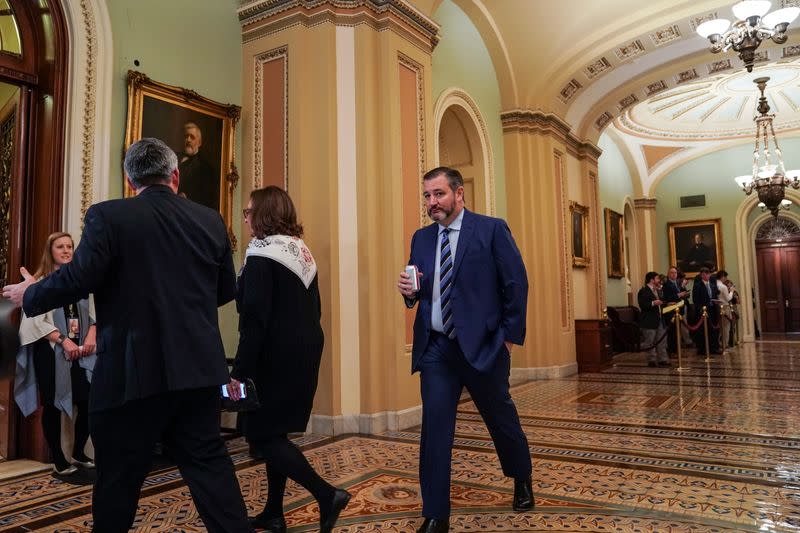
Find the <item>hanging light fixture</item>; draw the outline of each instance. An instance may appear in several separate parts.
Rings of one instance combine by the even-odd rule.
[[[800,7],[788,7],[769,12],[772,3],[768,0],[743,0],[733,6],[732,11],[737,20],[731,26],[731,21],[727,19],[717,19],[705,22],[699,25],[696,30],[699,35],[709,40],[711,45],[710,50],[715,53],[726,52],[731,48],[738,53],[748,72],[752,72],[756,50],[765,39],[771,39],[777,44],[784,44],[788,38],[787,33],[788,27],[800,14]]]
[[[795,189],[800,189],[800,170],[786,171],[780,148],[774,130],[773,121],[775,114],[769,114],[770,107],[764,93],[769,77],[761,77],[754,80],[761,94],[757,108],[760,115],[755,117],[756,126],[755,149],[753,153],[752,175],[745,175],[734,178],[736,182],[748,196],[755,190],[760,201],[759,206],[763,211],[769,211],[777,218],[779,210],[790,208],[792,202],[785,198],[785,190],[787,186],[791,186]],[[770,136],[774,145],[774,151],[770,147]],[[760,143],[763,139],[763,149]]]

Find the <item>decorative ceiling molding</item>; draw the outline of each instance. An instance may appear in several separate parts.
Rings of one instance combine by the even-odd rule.
[[[559,92],[559,97],[563,103],[568,103],[576,93],[582,86],[577,80],[573,79]]]
[[[653,198],[637,198],[633,200],[634,206],[636,209],[645,210],[655,210],[657,203],[657,199]]]
[[[661,46],[669,43],[681,38],[682,36],[681,32],[678,26],[674,24],[650,33],[649,37],[655,46]]]
[[[538,133],[552,135],[563,141],[569,152],[580,159],[588,158],[596,163],[602,152],[600,148],[588,141],[583,141],[573,134],[569,125],[562,119],[556,115],[539,111],[523,110],[511,110],[513,111],[502,112],[500,116],[504,132],[524,133]]]
[[[612,67],[611,63],[603,56],[594,62],[586,66],[583,71],[587,78],[591,80],[597,77],[611,69]]]
[[[684,150],[685,147],[675,146],[641,145],[641,149],[648,171],[652,170],[656,165],[668,157]]]
[[[347,26],[367,25],[378,31],[392,30],[422,49],[431,52],[439,41],[439,25],[419,11],[407,0],[242,0],[237,12],[242,29],[243,42],[249,42],[299,24],[309,27],[324,23]]]

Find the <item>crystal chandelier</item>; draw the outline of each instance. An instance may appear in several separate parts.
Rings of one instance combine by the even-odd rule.
[[[774,114],[769,114],[770,107],[764,93],[769,77],[761,77],[754,80],[761,94],[757,108],[760,115],[755,117],[756,127],[755,149],[753,153],[752,175],[745,175],[734,178],[736,182],[748,196],[755,190],[760,201],[759,206],[764,211],[769,211],[777,218],[779,210],[789,208],[793,202],[785,198],[785,190],[788,185],[796,189],[800,188],[800,170],[786,171],[780,148],[774,130],[773,124]],[[774,151],[770,147],[770,136],[774,145]],[[763,150],[760,144],[763,139]]]
[[[715,53],[726,52],[731,48],[738,53],[748,72],[752,72],[756,50],[764,39],[771,39],[777,44],[784,44],[788,38],[787,33],[788,25],[800,15],[800,7],[787,7],[768,13],[772,3],[768,0],[743,0],[731,7],[736,20],[731,27],[731,21],[727,19],[717,19],[705,22],[699,25],[696,30],[699,35],[711,42],[710,50]]]

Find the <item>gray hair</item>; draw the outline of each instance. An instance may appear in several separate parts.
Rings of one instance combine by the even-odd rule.
[[[138,189],[155,184],[168,183],[173,173],[178,167],[178,161],[175,152],[162,141],[155,138],[143,138],[130,146],[125,154],[124,169],[134,188]]]

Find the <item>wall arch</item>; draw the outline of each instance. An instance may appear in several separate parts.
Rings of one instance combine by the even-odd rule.
[[[737,256],[739,264],[741,306],[740,306],[741,320],[740,324],[742,340],[746,342],[753,342],[755,338],[754,321],[755,314],[753,308],[754,301],[753,293],[758,294],[757,287],[755,240],[757,229],[771,214],[765,213],[756,218],[752,223],[748,225],[748,217],[752,210],[756,208],[758,203],[758,198],[755,193],[746,197],[737,210],[735,221],[737,249]],[[793,209],[781,214],[800,224],[800,216],[795,212],[800,203],[800,193],[788,188],[785,195],[794,203]]]
[[[626,262],[628,269],[626,276],[631,284],[631,292],[635,291],[644,278],[644,274],[642,268],[642,252],[639,246],[639,232],[637,226],[635,205],[631,197],[626,196],[624,202],[623,220],[626,233],[625,238],[626,252]]]
[[[494,156],[485,122],[476,103],[463,89],[452,87],[442,92],[435,105],[434,114],[434,160],[436,167],[441,164],[440,146],[439,141],[442,123],[448,110],[455,111],[461,120],[474,128],[475,134],[471,140],[472,148],[478,148],[483,169],[483,183],[485,190],[485,200],[482,204],[487,214],[494,216],[496,212]]]
[[[113,68],[113,44],[110,18],[105,1],[101,0],[62,1],[67,27],[69,43],[69,82],[67,90],[67,108],[64,173],[64,208],[62,224],[65,230],[76,236],[80,235],[83,217],[89,206],[96,201],[108,199],[109,193],[110,144],[112,137],[106,133],[111,129],[112,74]]]

